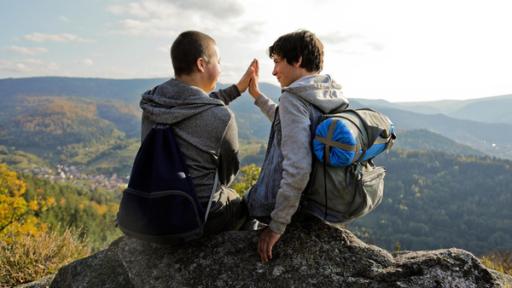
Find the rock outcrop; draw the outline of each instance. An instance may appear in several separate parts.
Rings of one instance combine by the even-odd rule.
[[[110,247],[89,257],[74,262],[60,269],[50,287],[255,287],[465,287],[511,287],[512,277],[485,268],[476,257],[466,251],[458,249],[391,253],[378,247],[364,243],[348,230],[333,228],[324,224],[310,223],[292,224],[274,249],[274,259],[266,264],[260,263],[257,251],[258,231],[232,231],[198,240],[179,247],[167,247],[151,244],[127,237],[122,237],[113,242]]]

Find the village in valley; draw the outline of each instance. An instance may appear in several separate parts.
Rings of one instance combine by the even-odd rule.
[[[114,191],[125,188],[127,184],[129,176],[121,177],[115,173],[110,176],[96,174],[96,175],[89,174],[82,172],[80,168],[72,165],[70,166],[59,164],[54,169],[46,167],[36,167],[29,169],[27,168],[20,171],[22,173],[30,174],[39,178],[47,179],[53,182],[63,182],[92,189],[102,189]]]

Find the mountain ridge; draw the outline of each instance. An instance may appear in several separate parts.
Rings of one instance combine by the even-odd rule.
[[[478,98],[463,100],[442,100],[432,101],[410,102],[390,102],[385,100],[361,99],[354,99],[356,101],[377,107],[394,108],[422,114],[437,114],[441,113],[454,118],[467,120],[471,120],[490,123],[499,123],[512,124],[512,115],[509,111],[512,106],[512,94],[505,94],[503,95],[493,96]]]

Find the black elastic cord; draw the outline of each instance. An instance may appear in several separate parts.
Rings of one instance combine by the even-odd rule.
[[[324,153],[323,169],[324,179],[324,195],[325,199],[324,216],[324,220],[327,220],[327,206],[328,208],[327,199],[327,186],[326,175],[327,171],[326,166],[327,159],[328,157],[326,153],[325,154],[326,150]]]

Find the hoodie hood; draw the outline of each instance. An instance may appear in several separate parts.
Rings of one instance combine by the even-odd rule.
[[[282,92],[288,92],[296,95],[305,101],[312,104],[324,113],[330,113],[336,110],[347,108],[349,102],[343,95],[341,86],[337,83],[328,75],[312,75],[310,76],[303,77],[294,82],[289,86],[284,88]]]
[[[225,106],[221,100],[209,97],[204,91],[197,87],[191,86],[175,79],[171,79],[142,94],[142,98],[140,102],[140,106],[144,113],[145,117],[154,122],[158,123],[173,124],[184,120],[211,108],[218,106]]]

